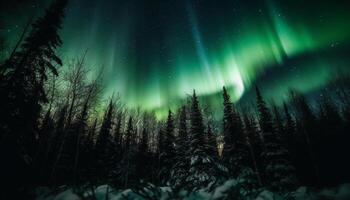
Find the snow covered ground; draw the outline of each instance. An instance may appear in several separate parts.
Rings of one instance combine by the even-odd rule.
[[[190,194],[186,191],[182,191],[174,195],[170,187],[157,187],[150,185],[152,189],[150,187],[144,188],[142,193],[134,191],[130,189],[124,190],[115,190],[107,185],[103,185],[98,187],[94,190],[95,196],[97,200],[118,200],[133,199],[137,200],[152,199],[169,200],[167,199],[202,200],[222,200],[226,199],[230,200],[237,195],[237,199],[260,200],[334,200],[350,200],[350,184],[344,184],[338,187],[334,188],[319,190],[319,191],[305,187],[301,187],[295,191],[287,194],[275,194],[267,190],[263,190],[257,193],[254,197],[242,196],[242,194],[232,193],[232,191],[236,191],[237,181],[230,179],[210,192],[203,190],[198,191]],[[51,191],[46,188],[38,188],[37,191],[38,196],[36,200],[83,200],[92,194],[92,190],[83,192],[79,195],[70,188],[63,189],[60,191],[55,192]]]

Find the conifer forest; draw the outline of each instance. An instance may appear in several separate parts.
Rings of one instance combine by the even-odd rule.
[[[207,200],[350,200],[350,3],[346,1],[252,0],[151,0],[2,0],[0,7],[0,199],[7,200],[158,200],[196,199]]]

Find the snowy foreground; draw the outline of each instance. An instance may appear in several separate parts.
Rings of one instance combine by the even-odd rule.
[[[242,199],[257,200],[334,200],[350,200],[350,184],[344,184],[336,188],[325,189],[316,191],[305,187],[301,187],[295,191],[287,194],[275,194],[267,190],[262,190],[252,197],[252,195],[246,195],[246,193],[241,191],[237,193],[237,182],[233,180],[229,180],[222,185],[216,188],[211,192],[207,192],[203,190],[189,194],[185,191],[179,192],[176,196],[170,187],[157,187],[150,185],[141,191],[134,191],[130,189],[124,190],[116,190],[106,185],[99,186],[94,190],[95,196],[97,200],[119,200],[134,199],[138,200],[151,199],[159,199],[161,200],[176,199],[195,200],[193,199],[206,200]],[[51,191],[46,188],[37,188],[37,200],[79,200],[90,199],[92,191],[75,192],[75,190],[71,188],[67,188],[63,187],[61,190]]]

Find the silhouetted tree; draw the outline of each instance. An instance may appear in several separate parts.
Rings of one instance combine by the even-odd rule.
[[[246,113],[244,113],[243,116],[244,128],[245,134],[247,138],[247,143],[248,147],[252,173],[243,173],[243,175],[246,174],[249,176],[248,180],[247,187],[254,188],[258,186],[263,186],[262,174],[263,170],[262,159],[260,155],[261,155],[263,150],[263,146],[261,136],[254,119],[253,119]]]
[[[175,144],[175,148],[176,152],[174,165],[173,166],[171,170],[171,180],[170,180],[172,187],[176,190],[181,189],[179,188],[185,187],[185,182],[187,175],[188,177],[189,166],[190,162],[188,154],[189,150],[189,140],[187,128],[187,113],[186,108],[187,107],[183,106],[180,111],[179,122],[178,129],[179,129],[177,138],[176,139]]]
[[[295,189],[297,182],[295,175],[295,168],[291,165],[288,151],[283,145],[279,136],[276,132],[271,114],[266,104],[261,95],[260,91],[258,87],[256,87],[257,106],[258,110],[260,126],[263,134],[264,142],[264,151],[262,155],[264,162],[265,178],[267,182],[268,187],[272,190],[281,192]]]
[[[95,150],[96,174],[96,178],[102,182],[111,182],[108,179],[113,166],[116,161],[113,152],[114,154],[114,147],[115,147],[113,139],[111,134],[112,126],[112,121],[114,110],[114,101],[111,99],[105,113],[100,130],[99,134],[96,141]]]
[[[78,172],[80,176],[79,178],[82,183],[85,183],[96,184],[95,175],[96,168],[94,156],[95,139],[97,134],[97,119],[95,119],[92,124],[88,127],[88,129],[83,137],[81,144],[80,150],[79,165],[79,172]]]
[[[247,167],[249,154],[248,151],[246,137],[243,132],[243,128],[239,113],[235,110],[225,87],[223,87],[224,111],[223,124],[224,130],[224,138],[223,159],[224,163],[228,169],[231,176],[236,177]]]
[[[162,148],[160,152],[160,159],[161,167],[160,176],[162,179],[163,184],[168,184],[167,182],[170,178],[170,170],[175,163],[175,154],[176,156],[175,147],[175,139],[174,132],[175,128],[173,116],[171,111],[169,109],[166,125],[165,136],[163,141],[160,141],[164,144],[161,144]]]
[[[212,157],[217,160],[219,155],[218,152],[218,147],[216,139],[216,137],[213,132],[212,129],[211,125],[208,122],[206,134],[207,145],[207,153]]]
[[[150,179],[150,175],[152,175],[148,172],[152,170],[150,167],[150,160],[151,158],[149,152],[149,148],[148,139],[149,135],[148,130],[144,127],[141,135],[140,142],[138,145],[138,149],[136,157],[136,178],[139,180],[145,181],[149,181]]]
[[[57,31],[61,28],[64,15],[64,10],[67,4],[67,0],[55,0],[46,11],[44,16],[35,21],[30,32],[21,46],[20,51],[16,52],[6,63],[6,74],[1,76],[0,85],[0,96],[2,96],[2,103],[0,108],[2,111],[0,122],[0,128],[2,133],[6,138],[18,142],[25,150],[24,154],[33,155],[35,149],[37,129],[39,115],[41,110],[41,104],[47,102],[47,98],[44,89],[44,83],[47,79],[47,73],[50,72],[56,75],[58,74],[55,64],[62,65],[60,58],[56,55],[55,51],[62,43]]]
[[[133,145],[134,143],[135,138],[132,137],[134,137],[134,133],[133,118],[130,116],[128,120],[127,127],[125,134],[125,138],[122,153],[122,157],[120,162],[119,163],[115,163],[113,171],[114,183],[112,184],[117,185],[118,185],[123,188],[127,188],[131,186],[135,186],[138,182],[140,180],[135,180],[137,179],[135,169],[136,171],[136,162],[135,158],[137,154],[138,151],[137,146]]]
[[[190,156],[189,176],[186,179],[186,187],[190,190],[196,190],[207,187],[210,183],[210,186],[214,186],[216,182],[220,181],[221,176],[225,173],[225,169],[220,165],[216,162],[214,158],[207,154],[206,150],[207,142],[205,136],[203,121],[202,115],[200,110],[199,105],[195,91],[194,90],[192,98],[192,102],[190,114],[190,145],[189,152],[186,154]]]
[[[298,155],[297,168],[299,168],[301,173],[299,176],[303,181],[304,183],[313,185],[315,184],[319,184],[320,180],[319,173],[319,165],[317,162],[315,150],[316,149],[315,145],[319,142],[320,136],[316,133],[320,131],[318,131],[317,121],[316,117],[313,112],[305,97],[299,93],[295,91],[290,91],[290,95],[297,113],[297,125]]]
[[[272,107],[273,115],[273,119],[275,126],[275,130],[278,135],[278,136],[282,138],[283,130],[284,126],[283,128],[283,121],[279,110],[276,104],[273,104]]]
[[[298,157],[297,152],[299,147],[298,146],[298,141],[296,135],[296,125],[294,120],[293,118],[285,101],[283,104],[284,113],[285,117],[285,122],[283,130],[283,133],[281,134],[284,144],[286,144],[289,154],[290,152],[291,160],[296,168],[296,172],[298,176],[299,172],[298,165]]]
[[[231,170],[232,164],[230,160],[230,156],[231,156],[234,150],[234,145],[233,147],[234,142],[234,138],[233,136],[234,132],[233,121],[233,115],[232,104],[230,100],[230,97],[225,87],[223,87],[223,100],[224,100],[223,104],[224,108],[223,125],[223,126],[224,146],[222,152],[222,156],[224,160],[225,165]]]
[[[46,183],[47,179],[50,175],[49,167],[50,167],[49,161],[49,157],[50,138],[54,136],[53,135],[55,130],[55,123],[53,118],[51,115],[51,110],[48,110],[45,115],[42,122],[39,132],[39,136],[38,143],[37,151],[34,160],[35,167],[38,171],[37,172],[39,180],[42,184]]]

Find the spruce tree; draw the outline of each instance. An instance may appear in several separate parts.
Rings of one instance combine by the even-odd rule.
[[[119,113],[117,117],[117,120],[114,132],[114,139],[117,146],[119,147],[118,150],[121,151],[122,145],[122,132],[121,130],[122,126],[122,122],[123,118],[122,113]],[[122,152],[116,152],[119,154]]]
[[[273,135],[275,132],[272,116],[262,96],[258,87],[256,85],[256,100],[259,117],[259,122],[261,129],[264,134],[264,138],[271,136],[272,138],[274,137]]]
[[[96,165],[93,163],[95,162],[94,157],[94,140],[96,136],[97,124],[97,119],[95,119],[86,132],[82,141],[80,157],[79,162],[80,160],[80,167],[79,169],[80,173],[80,177],[79,177],[81,182],[90,183],[94,183],[94,172],[96,169]]]
[[[257,106],[258,110],[259,117],[259,121],[263,136],[264,140],[264,151],[262,155],[264,161],[264,165],[265,179],[269,188],[274,191],[280,192],[289,191],[293,190],[296,185],[295,168],[291,165],[288,151],[283,145],[279,136],[278,136],[274,127],[272,116],[268,107],[267,107],[258,87],[256,87]]]
[[[115,161],[114,152],[114,147],[115,147],[113,139],[111,133],[112,125],[112,121],[114,109],[114,104],[113,100],[110,100],[109,104],[106,110],[98,136],[96,142],[95,148],[96,170],[96,177],[97,177],[99,181],[103,182],[110,181],[109,179],[110,171],[112,170],[113,164],[118,161]]]
[[[178,130],[178,135],[175,142],[175,149],[176,153],[174,161],[174,164],[171,170],[171,181],[170,179],[171,186],[175,189],[173,190],[178,190],[184,186],[186,178],[188,175],[189,166],[190,160],[189,162],[189,157],[187,154],[189,150],[189,143],[187,127],[187,113],[186,108],[187,107],[183,106],[180,111],[178,127],[179,131]]]
[[[285,118],[285,122],[283,130],[284,130],[282,136],[284,142],[287,146],[288,152],[290,153],[291,159],[296,168],[297,176],[299,172],[298,173],[297,159],[298,155],[297,154],[298,144],[296,132],[296,125],[294,120],[285,101],[283,104]]]
[[[8,139],[15,140],[15,143],[19,143],[24,148],[28,154],[32,154],[34,149],[39,114],[41,110],[41,104],[47,102],[46,94],[44,90],[44,83],[47,79],[48,72],[58,75],[55,64],[62,65],[60,58],[56,55],[56,50],[62,43],[58,32],[61,27],[64,15],[64,10],[67,4],[67,0],[55,0],[46,11],[44,16],[35,21],[29,34],[21,46],[21,49],[17,52],[11,58],[5,62],[5,71],[0,81],[0,95],[2,98],[2,102],[0,109],[2,113],[0,121],[0,131]]]
[[[186,179],[186,186],[190,191],[194,191],[199,189],[208,187],[213,186],[220,180],[221,176],[224,172],[224,168],[216,162],[214,158],[207,154],[206,147],[208,145],[205,136],[205,132],[204,128],[202,115],[197,98],[195,91],[193,92],[192,102],[190,114],[190,145],[189,152],[186,154],[190,156],[189,176]]]
[[[228,169],[230,176],[237,178],[242,171],[242,170],[246,168],[247,164],[248,156],[248,150],[246,141],[246,137],[244,136],[243,129],[242,121],[241,121],[239,113],[235,110],[225,87],[223,87],[224,112],[223,121],[224,142],[224,146],[222,155],[224,163]]]
[[[170,170],[173,166],[175,163],[175,139],[174,132],[175,128],[173,116],[172,112],[169,109],[166,125],[165,135],[163,143],[163,147],[161,153],[160,152],[161,167],[160,176],[161,176],[163,180],[163,184],[167,184],[167,182],[170,178]]]
[[[244,113],[243,116],[244,128],[244,132],[246,136],[247,144],[247,148],[248,152],[247,153],[249,158],[250,168],[245,167],[248,170],[244,170],[242,171],[246,173],[242,173],[241,178],[242,180],[246,179],[245,184],[244,182],[243,186],[248,189],[251,190],[255,189],[260,186],[261,188],[263,185],[262,175],[263,169],[262,160],[260,154],[261,156],[262,150],[262,142],[260,133],[254,120],[253,118],[246,113]]]
[[[57,175],[57,168],[58,162],[59,162],[63,152],[63,148],[66,137],[67,132],[65,128],[65,124],[67,115],[67,105],[63,105],[59,110],[57,118],[55,131],[49,141],[49,146],[48,150],[49,156],[48,155],[49,160],[48,161],[50,164],[51,172],[50,179],[55,183]]]
[[[149,134],[145,126],[142,131],[140,141],[138,145],[138,149],[136,157],[136,178],[141,181],[149,181],[150,179],[150,174],[148,173],[151,169],[149,168],[150,160],[149,151],[149,147],[148,140]]]
[[[218,150],[218,146],[215,134],[213,133],[211,125],[208,122],[206,134],[207,146],[207,151],[208,155],[209,155],[213,158],[217,160],[218,160],[218,155],[219,157]]]
[[[283,137],[283,122],[282,118],[280,114],[280,112],[276,104],[274,104],[272,105],[273,111],[273,120],[276,127],[275,126],[275,130],[279,137]]]
[[[114,186],[118,186],[120,188],[127,188],[131,186],[135,186],[138,183],[136,169],[136,163],[137,165],[135,158],[138,151],[137,146],[138,145],[134,145],[135,143],[135,137],[134,139],[135,132],[133,124],[133,118],[130,116],[127,123],[127,128],[125,132],[125,138],[122,151],[121,160],[120,162],[115,162],[114,168],[113,168],[112,172],[114,179],[113,184]]]
[[[224,108],[223,125],[223,126],[224,146],[222,152],[222,156],[226,165],[226,166],[230,168],[231,164],[229,159],[233,152],[234,148],[233,143],[234,145],[233,131],[234,133],[233,120],[233,115],[232,104],[230,100],[230,97],[225,87],[223,87],[223,97],[224,101],[223,104]]]
[[[342,165],[342,159],[347,155],[339,147],[341,146],[342,140],[346,139],[342,133],[342,119],[339,113],[330,96],[325,92],[323,92],[321,101],[320,102],[320,106],[323,112],[319,111],[319,123],[321,128],[319,133],[320,137],[318,142],[314,145],[316,152],[316,157],[319,164],[320,175],[321,181],[325,184],[330,183],[334,183],[338,182],[339,177],[342,177],[342,175],[339,171],[338,165]],[[337,148],[323,148],[329,145]],[[332,171],[335,173],[328,173]]]
[[[162,169],[162,162],[161,158],[162,152],[163,152],[165,148],[164,149],[165,133],[164,128],[162,123],[160,123],[157,135],[157,140],[156,157],[156,169],[157,169],[155,173],[157,183],[163,183],[162,180],[163,182],[162,174],[160,173]]]
[[[39,133],[38,146],[34,162],[35,166],[35,167],[38,171],[38,174],[40,181],[47,181],[47,177],[49,177],[50,176],[49,171],[50,167],[49,160],[49,153],[50,139],[52,136],[54,132],[55,128],[55,123],[53,118],[51,115],[51,110],[48,110],[45,115],[40,128]]]
[[[296,130],[296,126],[295,121],[294,121],[287,105],[285,101],[283,104],[285,119],[284,131],[287,136],[287,138],[291,137],[295,134]]]
[[[319,164],[316,157],[316,144],[319,143],[319,127],[317,123],[317,118],[314,113],[305,96],[295,91],[290,91],[290,95],[294,105],[297,115],[297,121],[296,119],[297,127],[298,153],[298,161],[297,167],[301,169],[301,174],[300,176],[306,184],[319,184],[320,179]]]

